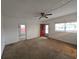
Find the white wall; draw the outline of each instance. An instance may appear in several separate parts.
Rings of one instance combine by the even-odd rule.
[[[55,31],[55,24],[58,23],[73,22],[78,20],[76,19],[77,17],[76,18],[76,13],[74,13],[72,14],[60,17],[46,21],[49,25],[49,37],[55,38],[59,40],[64,41],[69,43],[76,44],[77,42],[76,43],[77,39],[77,33],[73,33],[63,32],[59,32]]]
[[[9,17],[5,17],[6,21],[5,19],[5,32],[6,44],[14,43],[15,42],[20,41],[19,38],[18,25],[23,24],[25,24],[27,29],[25,30],[27,30],[26,37],[28,39],[34,38],[39,36],[39,23],[35,22],[34,20],[32,21],[33,20],[28,20],[23,18]]]
[[[38,37],[39,35],[40,25],[36,23],[32,22],[28,24],[27,25],[27,39],[34,38]]]
[[[5,20],[4,22],[4,18],[5,17],[1,16],[1,53],[2,55],[5,45],[5,23],[4,25]]]

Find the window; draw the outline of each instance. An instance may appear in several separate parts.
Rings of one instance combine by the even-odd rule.
[[[60,24],[55,24],[55,30],[58,31],[64,31],[65,25],[64,23],[58,23]]]
[[[61,23],[55,24],[55,31],[59,31],[72,32],[76,32],[77,30],[77,23],[75,22],[72,22],[68,23]]]
[[[46,26],[45,24],[45,33],[48,34],[48,29],[49,29],[47,24]]]
[[[77,28],[77,26],[76,22],[71,22],[73,23],[66,23],[66,31],[69,32],[76,32]]]

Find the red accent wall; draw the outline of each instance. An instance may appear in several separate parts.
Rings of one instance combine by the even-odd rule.
[[[40,37],[44,36],[43,37],[46,35],[45,34],[45,24],[40,24]]]

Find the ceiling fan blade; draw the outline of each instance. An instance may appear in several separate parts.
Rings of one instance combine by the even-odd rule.
[[[48,15],[53,15],[51,14],[45,14]]]

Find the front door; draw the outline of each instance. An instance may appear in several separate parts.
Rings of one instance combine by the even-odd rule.
[[[45,24],[40,24],[40,37],[44,37],[45,35]]]

